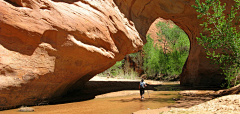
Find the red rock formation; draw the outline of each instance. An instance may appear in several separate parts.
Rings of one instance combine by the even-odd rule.
[[[184,66],[183,71],[180,77],[181,85],[196,86],[219,86],[224,80],[224,76],[220,75],[221,70],[213,65],[210,65],[209,62],[210,60],[206,58],[205,50],[200,46],[197,43],[196,37],[200,37],[199,33],[202,31],[202,27],[198,25],[203,22],[197,18],[198,13],[191,7],[195,2],[195,0],[113,0],[119,8],[121,12],[123,12],[128,19],[133,21],[139,33],[142,37],[145,36],[151,24],[159,17],[163,18],[167,20],[171,20],[182,29],[186,32],[189,38],[191,45],[189,55],[187,60]],[[230,7],[234,4],[233,0],[219,0],[227,3],[226,12],[230,12]],[[147,41],[144,38],[143,41]]]
[[[84,0],[0,0],[0,94],[0,109],[13,107],[21,105],[33,105],[42,101],[57,98],[65,93],[73,86],[72,90],[82,86],[91,78],[96,74],[101,72],[113,65],[118,60],[123,59],[126,54],[135,52],[141,48],[143,44],[142,40],[145,41],[145,36],[152,22],[159,17],[172,20],[188,34],[191,44],[190,54],[181,75],[181,85],[202,86],[219,85],[223,79],[223,76],[219,75],[220,70],[209,64],[209,60],[205,58],[205,53],[203,48],[197,44],[196,38],[203,29],[198,25],[202,22],[196,18],[197,12],[190,6],[194,4],[194,0],[113,0],[104,0],[100,1]],[[228,0],[227,3],[233,3],[233,0]],[[229,12],[229,6],[227,8]]]
[[[67,0],[0,0],[0,109],[9,108],[21,105],[34,105],[43,101],[56,98],[66,93],[71,86],[77,81],[79,86],[83,85],[96,74],[101,72],[115,64],[116,61],[123,59],[126,54],[132,53],[137,51],[142,47],[143,43],[132,22],[128,21],[120,12],[118,8],[113,1]]]
[[[161,18],[157,18],[151,25],[149,28],[148,32],[147,30],[147,36],[149,34],[152,39],[153,39],[154,43],[155,46],[155,44],[162,45],[162,47],[164,47],[163,43],[161,43],[158,41],[159,39],[158,35],[156,34],[159,30],[156,25],[158,22],[162,22],[167,23],[172,22],[169,20],[165,20]]]

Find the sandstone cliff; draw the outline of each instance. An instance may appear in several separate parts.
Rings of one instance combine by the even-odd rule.
[[[67,0],[0,0],[0,109],[13,107],[21,105],[34,105],[45,100],[55,99],[66,93],[73,84],[78,81],[79,88],[95,75],[114,65],[116,61],[123,59],[126,54],[135,52],[143,46],[143,43],[138,33],[135,28],[134,24],[125,18],[113,1]]]
[[[72,90],[81,88],[86,82],[96,74],[101,72],[112,66],[117,61],[123,59],[126,54],[132,53],[138,51],[146,40],[145,36],[151,24],[159,17],[171,20],[180,27],[188,34],[191,44],[190,53],[181,75],[181,84],[192,86],[213,86],[220,85],[224,78],[219,74],[220,70],[212,65],[209,65],[209,60],[207,59],[203,48],[197,44],[196,38],[203,29],[198,25],[202,22],[196,18],[197,14],[191,6],[195,0],[98,0],[5,0],[0,0],[0,109],[13,107],[21,105],[34,105],[45,100],[55,99],[66,93],[70,88]],[[227,0],[227,9],[229,12],[229,7],[233,2],[233,0]]]
[[[198,14],[191,6],[195,4],[195,0],[113,0],[119,8],[121,12],[123,12],[128,19],[133,21],[135,25],[137,30],[141,36],[145,36],[150,26],[156,19],[160,17],[167,20],[171,20],[182,29],[185,31],[189,38],[190,42],[190,49],[188,58],[182,70],[182,74],[180,75],[180,79],[181,85],[194,86],[206,86],[208,87],[213,86],[217,86],[221,85],[224,81],[224,76],[220,75],[221,71],[219,68],[209,64],[210,60],[206,58],[205,50],[197,44],[197,39],[195,38],[200,36],[199,33],[202,32],[202,27],[198,24],[202,24],[202,20],[196,18]],[[233,0],[219,0],[227,4],[226,8],[226,12],[229,12],[234,2]],[[144,43],[147,40],[143,39]]]

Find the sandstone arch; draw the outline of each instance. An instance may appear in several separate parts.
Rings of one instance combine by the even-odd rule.
[[[98,1],[88,0],[0,0],[0,110],[22,105],[35,105],[44,100],[49,100],[57,98],[64,94],[69,90],[79,89],[92,77],[96,74],[101,72],[113,65],[117,60],[121,60],[126,54],[132,53],[138,51],[143,45],[144,37],[150,25],[156,18],[160,17],[174,21],[179,26],[188,34],[191,44],[191,51],[182,73],[181,78],[182,85],[199,86],[219,85],[223,77],[218,75],[220,70],[208,65],[209,60],[205,59],[204,50],[198,46],[195,38],[201,29],[198,25],[200,22],[196,18],[196,12],[191,8],[191,4],[193,4],[194,0],[107,0]],[[233,1],[226,1],[230,3]],[[125,14],[125,18],[122,14]]]
[[[209,65],[209,59],[206,58],[205,50],[200,46],[197,43],[196,37],[199,37],[199,32],[202,32],[202,27],[198,25],[203,22],[197,18],[197,12],[191,7],[195,2],[195,0],[113,0],[119,8],[125,15],[129,20],[133,21],[140,35],[144,38],[151,24],[159,17],[172,20],[172,21],[186,32],[189,38],[191,45],[189,55],[187,60],[184,66],[182,74],[180,76],[181,85],[194,86],[203,86],[208,87],[221,85],[224,81],[224,76],[220,75],[221,70],[213,65]],[[230,0],[228,1],[223,1],[228,4],[226,8],[228,12],[230,8],[234,1]],[[145,39],[142,40],[145,41]]]

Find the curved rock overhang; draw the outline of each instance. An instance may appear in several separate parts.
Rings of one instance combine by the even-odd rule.
[[[104,0],[100,1],[88,0],[0,0],[0,109],[5,109],[23,105],[35,105],[43,101],[57,98],[63,95],[69,90],[80,88],[91,78],[95,75],[114,65],[116,61],[123,59],[126,54],[137,52],[142,46],[145,41],[145,36],[152,22],[159,17],[172,20],[188,34],[191,45],[190,53],[181,75],[181,84],[192,86],[214,86],[219,85],[224,78],[219,74],[220,70],[210,65],[203,48],[197,44],[196,38],[203,29],[198,25],[202,22],[196,18],[197,13],[191,6],[195,0]],[[230,0],[226,2],[232,3]]]
[[[167,20],[171,20],[183,30],[185,31],[189,38],[190,42],[190,48],[189,55],[180,75],[180,81],[181,85],[192,86],[199,86],[210,87],[215,86],[213,87],[220,86],[224,81],[225,83],[224,76],[220,74],[222,72],[216,65],[209,64],[210,60],[206,58],[205,49],[198,45],[196,37],[198,37],[201,35],[199,33],[203,31],[203,29],[200,25],[203,21],[200,19],[196,19],[198,14],[195,9],[191,7],[195,2],[195,0],[114,0],[114,1],[122,13],[130,20],[135,24],[137,30],[143,39],[144,42],[146,42],[145,37],[148,30],[151,24],[159,17],[163,18]],[[226,8],[226,12],[229,12],[234,2],[233,0],[224,1],[226,0],[220,0],[223,4],[224,2],[227,4]]]
[[[143,47],[143,43],[133,23],[129,23],[128,19],[123,16],[113,1],[73,0],[0,0],[0,109],[9,108],[24,105],[37,105],[39,102],[52,100],[62,96],[76,83],[77,87],[80,88],[90,79],[97,74],[105,70],[113,65],[118,61],[123,59],[125,55],[136,52]]]

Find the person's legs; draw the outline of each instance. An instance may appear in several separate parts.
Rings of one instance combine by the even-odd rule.
[[[142,98],[144,98],[145,89],[143,87],[142,90]]]
[[[142,99],[144,98],[143,93],[144,95],[144,88],[140,88],[140,95]]]
[[[142,92],[140,87],[140,95],[142,99]]]

